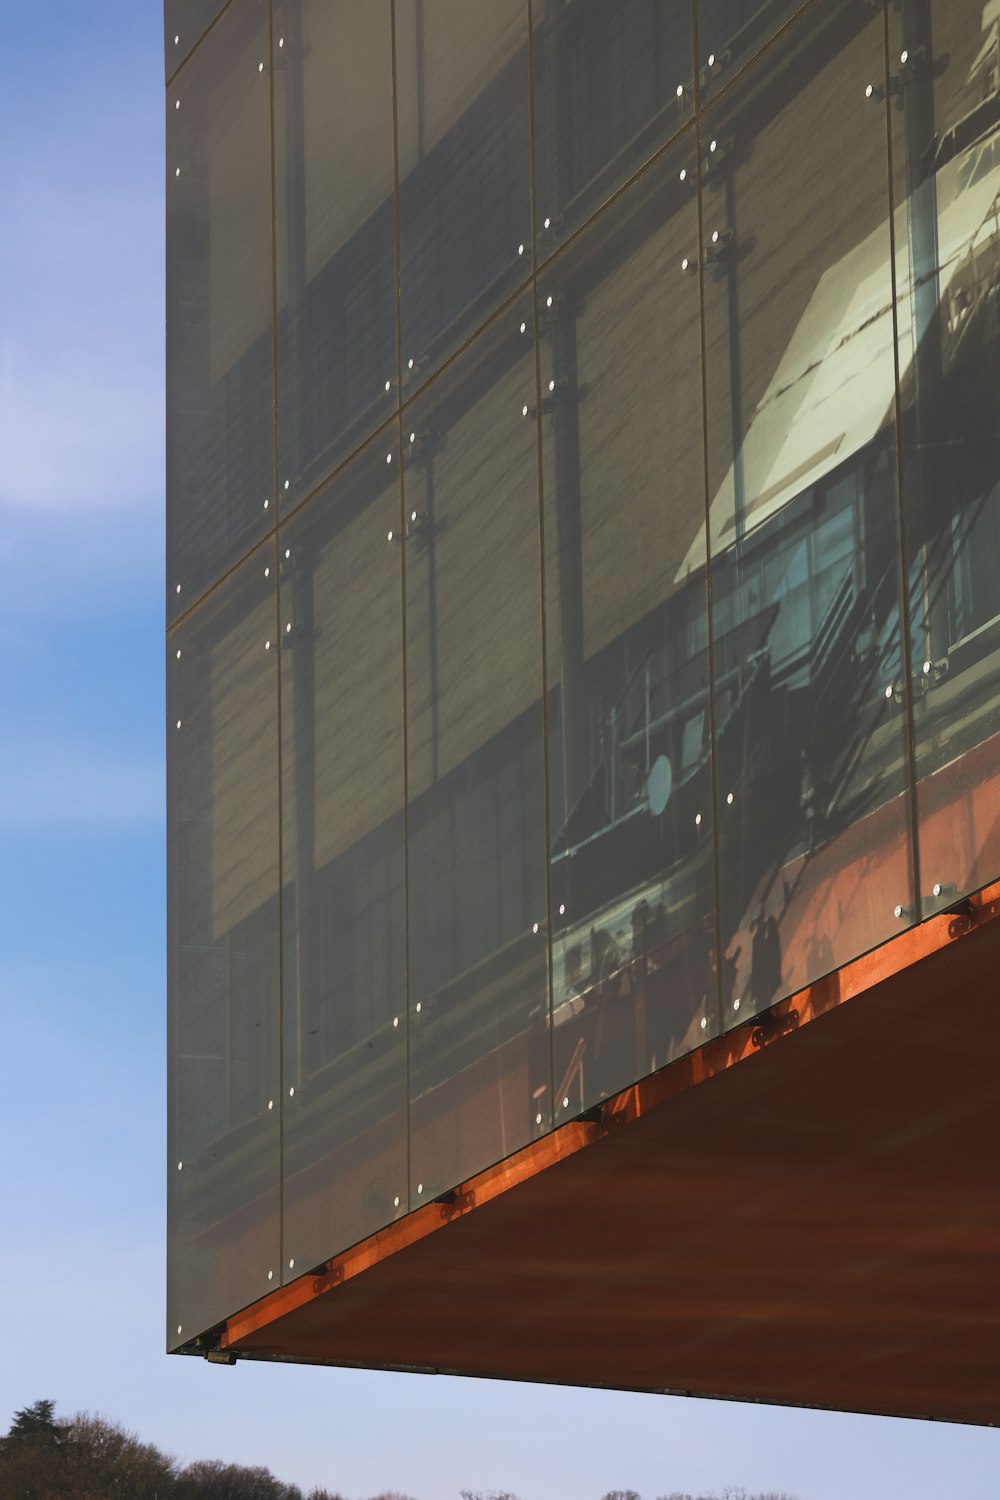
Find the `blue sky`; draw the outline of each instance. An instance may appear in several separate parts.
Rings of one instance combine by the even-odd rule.
[[[850,1416],[412,1376],[244,1365],[228,1369],[163,1355],[164,1177],[163,483],[162,20],[158,0],[6,0],[2,7],[6,87],[0,92],[4,216],[0,228],[0,848],[0,1272],[4,1354],[0,1361],[0,1432],[17,1406],[51,1395],[62,1411],[102,1410],[183,1459],[214,1457],[267,1465],[283,1478],[364,1497],[392,1487],[426,1500],[457,1496],[460,1487],[508,1487],[526,1500],[598,1500],[607,1488],[632,1486],[649,1500],[672,1488],[784,1488],[807,1500],[937,1500],[944,1493],[995,1500],[1000,1469],[1000,1433]]]

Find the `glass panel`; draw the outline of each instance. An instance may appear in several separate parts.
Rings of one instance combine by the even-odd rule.
[[[575,228],[639,168],[644,160],[691,117],[693,66],[690,5],[684,0],[629,0],[610,6],[603,0],[535,0],[533,36],[539,256],[542,260]]]
[[[282,529],[279,547],[281,565],[284,925],[284,1255],[289,1279],[379,1228],[407,1209],[403,815],[402,620],[399,465],[394,430],[392,447],[377,439]]]
[[[518,1148],[548,1125],[549,1072],[538,498],[534,408],[535,370],[530,302],[522,298],[404,416],[406,566],[411,1153],[414,1202],[424,1201]]]
[[[695,140],[690,132],[554,262],[541,282],[546,585],[551,830],[553,1047],[556,1117],[573,1114],[689,1050],[717,1031],[707,598],[704,566],[684,569],[685,553],[705,532],[699,287],[694,269],[698,234]]]
[[[1000,172],[1000,7],[975,0],[908,0],[891,10],[892,118],[896,219],[898,322],[916,756],[923,913],[942,909],[1000,874],[1000,760]]]
[[[228,0],[164,0],[164,34],[165,72],[168,79],[174,74],[224,7]]]
[[[279,1271],[279,1025],[277,643],[274,547],[267,543],[181,624],[168,639],[170,1158],[168,1332],[171,1347],[184,1343],[266,1292]]]
[[[702,142],[704,251],[719,876],[723,946],[723,1008],[730,1025],[892,936],[912,915],[905,687],[901,665],[900,576],[888,172],[884,109],[863,96],[867,82],[885,77],[883,14],[864,0],[826,0],[809,11],[710,119],[711,136]],[[683,564],[693,570],[705,561],[700,537]],[[789,163],[794,163],[796,191],[788,192]]]
[[[261,538],[274,522],[270,142],[267,5],[261,0],[235,0],[167,92],[167,495],[168,617],[175,618]]]
[[[399,203],[403,379],[411,388],[450,355],[531,271],[528,23],[526,0],[490,0],[489,5],[470,5],[468,0],[398,0],[395,7],[399,166]]]
[[[796,11],[803,8],[805,0],[697,0],[699,75],[702,101],[711,98],[739,70],[746,66]],[[829,9],[829,0],[819,0],[819,10]],[[874,0],[879,8],[882,0]]]
[[[274,11],[275,106],[275,163],[277,218],[279,433],[279,498],[284,511],[299,501],[392,412],[397,370],[393,180],[391,5],[385,0],[276,0]]]

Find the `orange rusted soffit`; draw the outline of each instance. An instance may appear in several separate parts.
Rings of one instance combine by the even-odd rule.
[[[271,1357],[316,1359],[316,1349],[305,1352],[286,1342],[281,1329],[305,1324],[309,1306],[350,1281],[535,1178],[689,1091],[693,1086],[727,1073],[736,1064],[842,1006],[847,1000],[879,989],[951,948],[959,955],[964,938],[990,925],[1000,914],[1000,881],[970,898],[967,915],[955,911],[934,916],[773,1007],[763,1018],[706,1042],[699,1049],[605,1101],[595,1119],[571,1121],[457,1187],[453,1201],[429,1203],[228,1319],[220,1336],[221,1349],[260,1355],[270,1329],[277,1342],[267,1350]],[[398,1364],[420,1367],[427,1363],[416,1349]],[[598,1385],[606,1382],[584,1371],[568,1378]],[[352,1363],[340,1352],[332,1354],[330,1363]],[[370,1363],[362,1354],[357,1363]]]

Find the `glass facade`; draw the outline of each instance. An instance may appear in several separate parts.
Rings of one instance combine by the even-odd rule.
[[[168,703],[170,867],[170,1347],[182,1347],[240,1309],[592,1106],[1000,876],[1000,8],[975,0],[498,0],[484,8],[453,0],[168,0]]]

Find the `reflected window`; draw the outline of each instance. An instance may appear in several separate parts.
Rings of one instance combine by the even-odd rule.
[[[541,0],[533,6],[537,219],[540,258],[544,258],[663,143],[689,120],[693,109],[691,8],[674,0],[625,0],[610,6],[603,0]]]
[[[556,1117],[571,1115],[697,1045],[717,1028],[707,598],[705,567],[685,568],[685,553],[705,532],[699,287],[691,268],[697,255],[696,157],[691,132],[554,260],[541,279],[547,645],[549,701],[550,871],[553,914],[553,1035]]]
[[[885,131],[884,18],[863,0],[832,0],[807,11],[718,109],[707,116],[702,133],[703,243],[716,773],[723,1013],[736,1026],[771,1003],[894,934],[912,914],[908,810],[907,696],[901,631],[892,252]],[[704,562],[702,539],[686,555],[687,568]],[[798,190],[786,191],[792,161]]]
[[[1000,357],[1000,15],[970,0],[941,3],[891,11],[891,47],[899,72],[891,117],[896,195],[897,287],[912,676],[924,913],[932,912],[992,879],[1000,865],[1000,841],[993,812],[997,795],[995,774],[1000,712]]]

